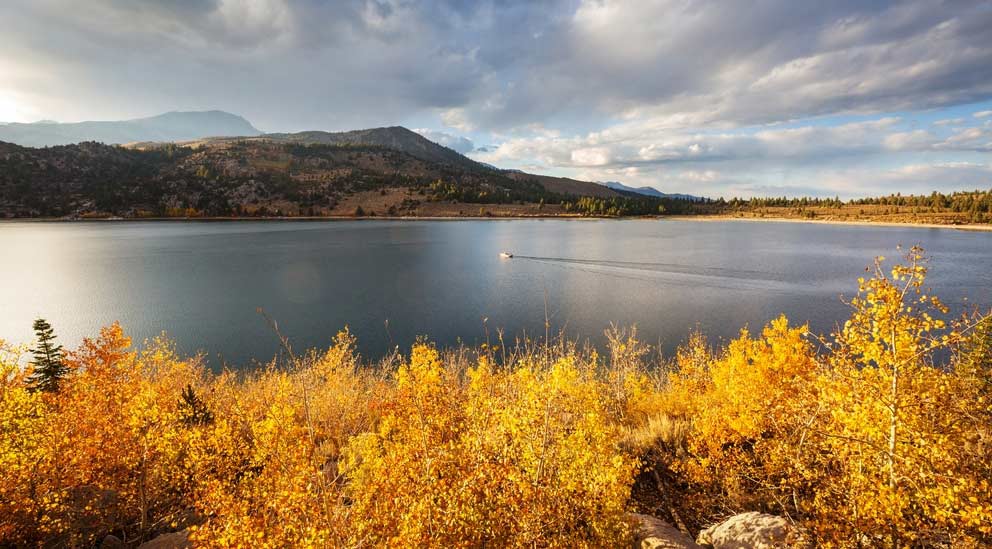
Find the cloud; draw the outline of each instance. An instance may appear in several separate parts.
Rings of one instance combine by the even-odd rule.
[[[594,147],[590,148],[582,148],[571,150],[570,159],[573,164],[577,166],[603,166],[611,164],[611,154],[610,149],[603,147]]]
[[[434,131],[427,129],[415,129],[414,131],[426,138],[434,142],[454,150],[460,153],[464,154],[475,150],[475,146],[473,142],[465,137],[457,136],[442,132]]]
[[[850,157],[891,152],[928,150],[944,142],[928,130],[899,130],[900,118],[890,118],[831,126],[808,125],[790,128],[737,131],[723,131],[715,133],[662,131],[636,123],[613,127],[581,137],[558,138],[538,137],[509,139],[491,151],[477,156],[488,162],[514,161],[527,158],[541,160],[550,167],[569,168],[596,166],[631,166],[683,164],[705,164],[767,160],[802,163],[828,162],[840,157]],[[952,147],[957,141],[950,139],[946,143]]]
[[[915,163],[888,169],[879,169],[869,166],[847,167],[833,167],[815,171],[799,170],[788,171],[760,170],[737,173],[713,172],[704,175],[692,170],[674,170],[643,174],[639,176],[623,178],[624,183],[633,186],[651,186],[666,192],[680,192],[715,197],[819,196],[824,197],[839,196],[846,199],[893,194],[897,192],[904,194],[928,194],[935,190],[943,192],[989,188],[989,182],[992,178],[992,166],[981,163],[938,163]],[[599,172],[585,172],[588,179],[607,180],[619,173],[609,171]]]
[[[894,177],[891,165],[919,165],[921,159],[992,153],[992,127],[957,127],[949,130],[942,125],[921,128],[896,116],[830,126],[809,124],[787,127],[753,127],[713,132],[661,130],[633,122],[578,137],[537,137],[508,139],[490,151],[475,151],[473,158],[504,167],[527,164],[539,166],[540,170],[596,180],[620,180],[627,184],[654,186],[667,192],[691,192],[716,196],[750,196],[774,189],[776,194],[800,194],[864,196],[880,182],[918,187],[928,183],[927,192],[936,188],[946,189],[949,181],[988,186],[992,180],[981,183],[976,171],[967,172],[970,177],[928,181]],[[945,167],[952,164],[934,161]]]
[[[613,179],[702,194],[814,189],[860,195],[852,185],[911,184],[895,175],[899,166],[932,166],[950,181],[971,184],[982,170],[947,167],[949,162],[972,162],[992,149],[992,7],[987,0],[902,0],[810,2],[767,0],[758,3],[668,0],[179,0],[7,0],[0,3],[0,94],[2,111],[20,117],[72,120],[129,118],[173,110],[223,109],[243,115],[264,131],[343,130],[405,123],[433,140],[487,162],[601,180]],[[476,150],[472,142],[495,143]]]
[[[673,0],[553,0],[411,1],[403,0],[179,0],[91,0],[83,4],[60,0],[9,0],[0,7],[0,18],[6,23],[0,47],[8,87],[32,96],[35,105],[61,119],[110,118],[186,108],[227,108],[272,129],[339,128],[395,123],[397,119],[435,111],[451,129],[505,131],[535,123],[552,127],[597,125],[608,119],[652,119],[657,127],[757,124],[835,113],[924,109],[984,100],[992,96],[992,12],[985,1],[827,2],[801,6],[790,0],[771,0],[755,5],[704,0],[690,3]]]
[[[463,131],[472,131],[476,128],[469,121],[464,109],[460,108],[451,108],[443,111],[440,116],[442,121],[445,126]]]
[[[584,0],[567,20],[552,28],[543,48],[553,54],[527,59],[514,73],[495,80],[464,109],[479,125],[516,125],[535,116],[598,114],[609,118],[654,119],[658,128],[713,125],[730,126],[774,122],[835,113],[865,113],[925,109],[984,100],[992,96],[992,78],[985,69],[992,61],[992,13],[986,2],[826,2],[813,5],[777,0],[753,4],[710,1],[691,2],[660,1]]]
[[[13,0],[0,4],[5,31],[0,36],[0,67],[5,68],[3,86],[30,96],[31,103],[50,117],[64,120],[129,118],[166,111],[219,108],[242,114],[266,130],[345,129],[393,124],[422,112],[460,107],[475,94],[484,69],[474,56],[479,49],[471,35],[475,14],[456,2],[426,2],[344,0],[329,2],[314,0],[186,0],[166,3],[149,0],[94,0],[81,4],[56,0]]]

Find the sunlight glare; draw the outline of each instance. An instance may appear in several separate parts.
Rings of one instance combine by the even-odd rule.
[[[18,102],[10,96],[2,93],[0,93],[0,122],[26,122],[23,119],[24,110]]]

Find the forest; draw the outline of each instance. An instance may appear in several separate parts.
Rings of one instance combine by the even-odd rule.
[[[57,327],[38,321],[39,341],[31,350],[4,344],[0,356],[0,546],[95,546],[111,534],[130,547],[166,532],[182,531],[196,547],[380,547],[615,547],[629,544],[634,533],[629,511],[656,516],[694,536],[702,528],[738,511],[760,511],[788,518],[801,531],[796,547],[988,547],[992,540],[992,320],[975,312],[955,318],[927,289],[925,252],[915,247],[894,265],[879,257],[850,300],[850,316],[833,334],[814,334],[782,317],[719,346],[692,332],[674,356],[662,357],[631,329],[611,328],[604,350],[558,337],[529,341],[494,341],[472,348],[439,349],[424,339],[373,364],[359,357],[347,328],[325,349],[296,352],[284,337],[282,357],[256,370],[210,370],[201,356],[180,357],[166,336],[137,347],[117,323],[68,352],[56,344]]]
[[[716,200],[708,204],[708,210],[719,215],[750,217],[790,218],[847,221],[914,223],[925,223],[947,225],[982,224],[992,223],[992,189],[987,190],[961,191],[945,194],[934,190],[931,194],[909,195],[898,193],[886,196],[853,199],[845,201],[839,198],[799,197],[786,197]]]

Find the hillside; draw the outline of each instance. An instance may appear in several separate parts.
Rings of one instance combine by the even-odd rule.
[[[301,144],[264,138],[203,140],[192,146],[165,144],[119,147],[90,142],[49,148],[31,148],[0,142],[0,217],[60,217],[323,216],[364,215],[414,216],[598,214],[615,215],[658,213],[660,201],[622,197],[578,199],[582,194],[543,185],[540,176],[513,177],[492,169],[427,160],[399,150],[364,144]],[[665,201],[665,211],[680,211],[682,204]],[[421,151],[422,157],[433,153],[430,148]]]
[[[339,145],[365,145],[381,147],[404,152],[418,159],[441,164],[446,164],[469,170],[484,170],[488,168],[452,150],[429,140],[417,133],[400,126],[377,128],[340,132],[309,131],[294,133],[275,133],[265,134],[262,138],[278,142],[306,144]]]
[[[24,146],[37,147],[64,145],[92,141],[110,144],[119,144],[143,141],[167,142],[174,141],[185,141],[212,136],[253,136],[261,133],[242,117],[222,111],[203,111],[199,112],[171,112],[152,117],[120,121],[92,121],[73,123],[60,123],[47,121],[32,123],[13,123],[0,125],[0,140]]]
[[[568,178],[538,175],[515,171],[506,171],[507,177],[519,181],[533,181],[537,182],[550,191],[556,193],[579,196],[588,196],[600,198],[613,198],[622,196],[622,194],[600,184],[576,180]]]

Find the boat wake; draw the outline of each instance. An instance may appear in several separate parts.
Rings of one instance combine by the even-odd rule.
[[[623,279],[661,283],[667,285],[714,288],[732,290],[788,291],[796,286],[788,282],[782,276],[775,273],[754,270],[699,266],[659,262],[648,262],[514,255],[514,259],[525,260],[551,265],[556,267]]]

